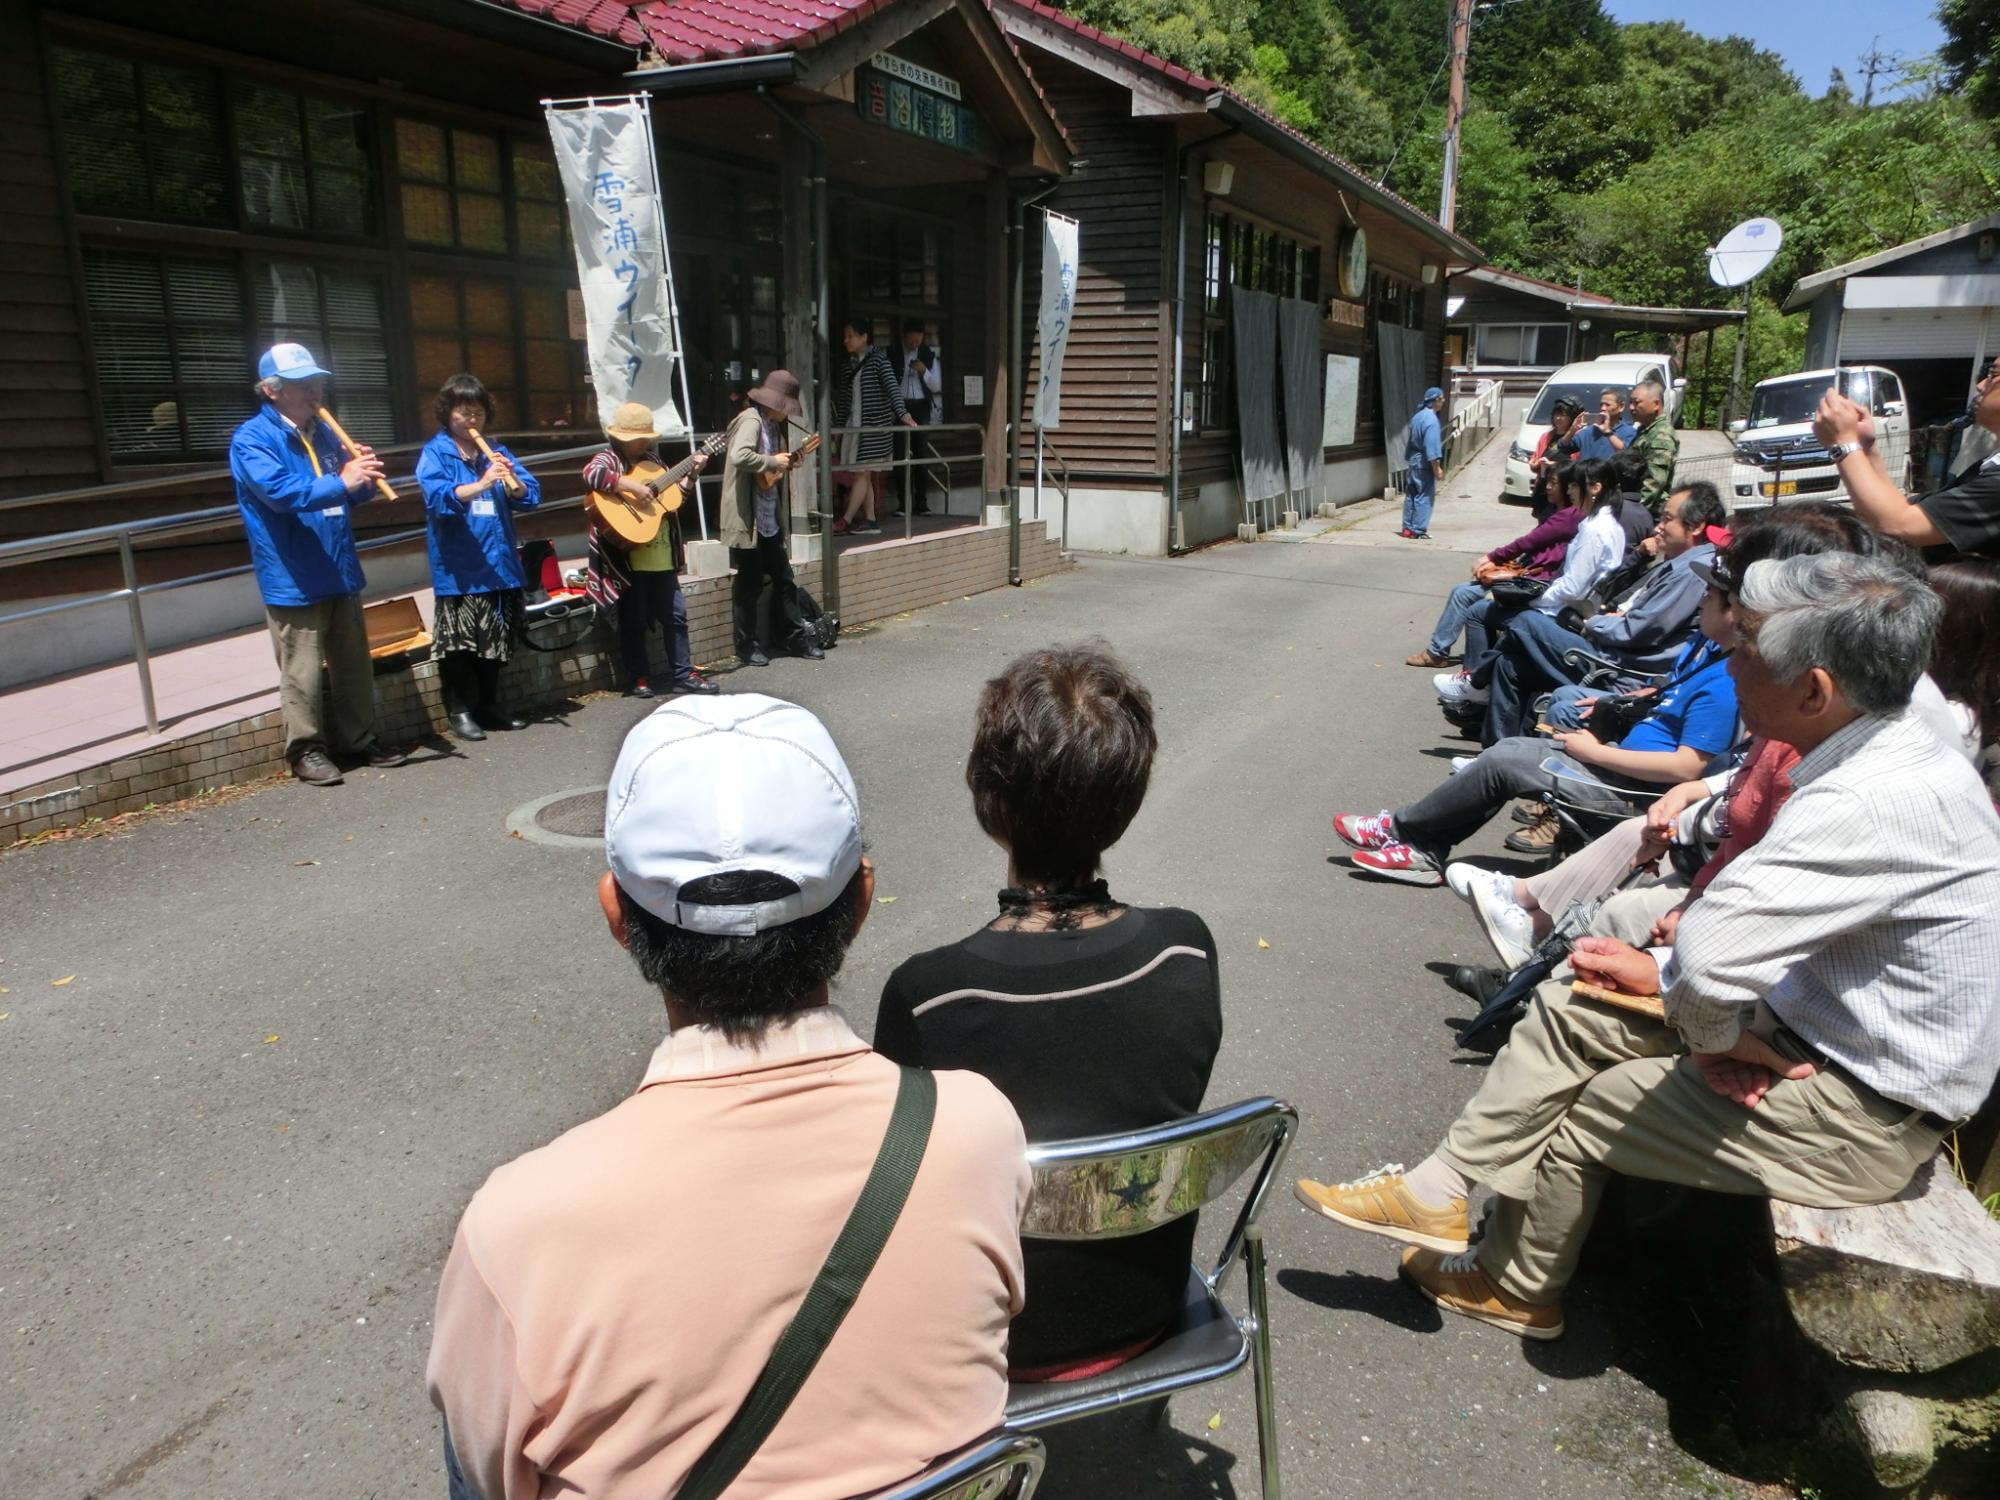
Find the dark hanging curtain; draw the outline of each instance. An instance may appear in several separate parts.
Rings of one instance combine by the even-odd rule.
[[[1286,458],[1280,431],[1278,375],[1278,300],[1274,295],[1235,286],[1230,291],[1238,434],[1246,504],[1254,505],[1283,494],[1286,489]]]
[[[1377,330],[1381,385],[1381,410],[1388,466],[1392,473],[1402,472],[1409,423],[1416,411],[1425,386],[1423,367],[1423,338],[1421,330],[1380,326]]]
[[[1317,489],[1323,469],[1323,366],[1319,336],[1320,314],[1316,303],[1290,298],[1280,300],[1277,307],[1280,369],[1285,417],[1285,449],[1290,490],[1311,492]]]

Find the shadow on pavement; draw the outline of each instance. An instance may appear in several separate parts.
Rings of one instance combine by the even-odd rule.
[[[1239,1493],[1232,1476],[1239,1457],[1181,1428],[1204,1429],[1204,1414],[1214,1409],[1202,1387],[1177,1397],[1181,1410],[1162,1413],[1159,1402],[1041,1431],[1049,1461],[1036,1500],[1098,1500],[1102,1497],[1140,1495],[1178,1500],[1237,1500]],[[1256,1492],[1254,1428],[1235,1435],[1242,1445],[1249,1493]]]

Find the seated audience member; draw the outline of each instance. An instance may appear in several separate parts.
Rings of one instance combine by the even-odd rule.
[[[1458,585],[1451,591],[1426,647],[1405,660],[1408,666],[1434,668],[1449,665],[1449,653],[1464,626],[1466,614],[1487,601],[1489,588],[1497,581],[1522,578],[1546,584],[1554,582],[1563,572],[1566,553],[1585,518],[1585,508],[1571,500],[1566,467],[1550,478],[1550,495],[1555,507],[1535,528],[1492,550],[1473,565],[1471,582]]]
[[[1494,651],[1481,741],[1489,745],[1532,728],[1534,698],[1563,683],[1578,681],[1584,669],[1567,664],[1564,654],[1576,649],[1616,663],[1635,677],[1664,671],[1681,651],[1707,585],[1692,569],[1715,556],[1717,542],[1726,541],[1726,511],[1713,485],[1701,481],[1673,493],[1661,511],[1657,532],[1661,560],[1620,607],[1589,616],[1577,630],[1546,613],[1520,617]]]
[[[1692,779],[1736,738],[1736,702],[1721,641],[1728,621],[1720,593],[1708,589],[1699,609],[1701,631],[1685,648],[1651,713],[1615,743],[1605,743],[1588,729],[1563,732],[1549,739],[1526,735],[1504,739],[1456,769],[1441,785],[1416,802],[1372,816],[1342,812],[1332,820],[1335,833],[1356,851],[1349,857],[1358,868],[1412,884],[1440,886],[1449,853],[1516,797],[1551,794],[1558,778],[1543,766],[1552,761],[1565,768],[1560,787],[1565,801],[1600,805],[1608,816],[1624,812],[1630,800],[1616,788],[1675,784]]]
[[[2000,562],[1960,561],[1931,569],[1930,581],[1942,600],[1943,613],[1929,673],[1951,706],[1961,748],[1967,752],[1995,800],[2000,802],[2000,648]]]
[[[1799,750],[1793,792],[1758,843],[1731,862],[1680,922],[1665,960],[1605,937],[1581,938],[1570,958],[1580,978],[1617,992],[1664,995],[1669,1026],[1587,1000],[1539,995],[1438,1149],[1410,1173],[1387,1167],[1346,1184],[1298,1183],[1300,1201],[1336,1223],[1404,1242],[1401,1276],[1442,1309],[1538,1340],[1562,1334],[1561,1299],[1610,1172],[1828,1208],[1882,1202],[1899,1192],[1950,1131],[1980,1108],[2000,1067],[2000,994],[1988,980],[2000,967],[2000,822],[1976,774],[1907,711],[1941,612],[1935,593],[1895,561],[1833,554],[1756,562],[1739,582],[1730,666],[1751,731]],[[1483,1238],[1470,1249],[1466,1199],[1475,1180],[1498,1195]]]
[[[1432,679],[1445,699],[1444,682],[1472,676],[1492,660],[1496,638],[1525,612],[1551,613],[1585,605],[1626,555],[1615,496],[1609,494],[1613,477],[1606,464],[1563,465],[1551,479],[1551,493],[1566,507],[1575,507],[1584,517],[1565,548],[1562,568],[1548,587],[1527,603],[1505,603],[1492,596],[1473,603],[1462,612],[1459,622],[1465,636],[1464,667]]]
[[[873,886],[852,778],[825,728],[806,710],[759,694],[673,701],[628,733],[608,787],[605,872],[597,891],[610,931],[664,1003],[669,1029],[630,1099],[494,1172],[467,1208],[442,1277],[428,1375],[430,1396],[444,1416],[453,1500],[533,1500],[558,1493],[598,1500],[653,1500],[674,1494],[739,1411],[820,1270],[874,1167],[898,1095],[901,1070],[863,1044],[828,1000],[828,989],[868,912]],[[893,1484],[997,1424],[1004,1408],[1006,1330],[1023,1294],[1018,1227],[1030,1187],[1019,1120],[986,1079],[951,1071],[936,1075],[934,1113],[908,1198],[837,1334],[729,1493],[835,1499]]]
[[[1873,416],[1867,409],[1836,390],[1830,390],[1820,403],[1814,424],[1815,435],[1832,453],[1856,513],[1883,534],[1917,547],[1947,547],[1964,556],[2000,559],[2000,449],[1944,489],[1914,498],[1906,497],[1890,475],[1886,463],[1877,448]],[[2000,436],[2000,359],[1996,359],[1976,386],[1970,416],[1984,430]]]
[[[1031,1142],[1152,1127],[1200,1111],[1222,1030],[1216,945],[1201,917],[1185,910],[1131,906],[1114,900],[1099,872],[1102,853],[1122,836],[1143,801],[1155,748],[1152,702],[1143,686],[1105,650],[1090,645],[1034,651],[1017,659],[982,691],[966,774],[978,823],[1008,858],[999,916],[956,944],[915,956],[893,972],[882,995],[874,1044],[883,1056],[908,1064],[976,1070],[996,1084],[1018,1111]],[[1026,1242],[1027,1309],[1014,1320],[1008,1357],[1016,1379],[1066,1379],[1106,1369],[1148,1347],[1180,1308],[1187,1284],[1195,1224],[1192,1216],[1137,1237],[1089,1243]]]
[[[1672,788],[1642,815],[1623,820],[1551,870],[1524,879],[1461,861],[1446,867],[1446,884],[1471,905],[1484,932],[1507,967],[1517,966],[1575,901],[1608,898],[1636,863],[1649,862],[1661,853],[1681,815],[1712,797],[1723,797],[1727,810],[1726,835],[1697,876],[1695,888],[1706,884],[1733,856],[1754,843],[1791,790],[1787,774],[1798,752],[1775,741],[1754,737],[1734,763],[1700,780],[1690,780]],[[1721,607],[1732,608],[1734,579],[1755,561],[1829,552],[1874,553],[1878,540],[1852,514],[1829,503],[1807,501],[1758,513],[1736,532],[1729,547],[1696,569]],[[1589,931],[1621,936],[1634,931],[1643,939],[1659,913],[1683,900],[1691,883],[1673,874],[1612,898]],[[1573,713],[1552,704],[1548,719],[1560,727],[1587,727],[1591,695],[1581,695]],[[1942,713],[1942,697],[1929,692]]]

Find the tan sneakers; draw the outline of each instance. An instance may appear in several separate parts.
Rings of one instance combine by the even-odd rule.
[[[1560,1337],[1565,1329],[1561,1306],[1526,1303],[1499,1288],[1477,1263],[1476,1252],[1447,1256],[1412,1246],[1401,1254],[1399,1273],[1407,1283],[1442,1309],[1510,1332],[1526,1339],[1546,1341]]]
[[[1391,1163],[1353,1182],[1328,1185],[1304,1178],[1295,1184],[1295,1196],[1307,1207],[1342,1225],[1435,1252],[1454,1253],[1467,1249],[1469,1225],[1466,1201],[1461,1197],[1438,1209],[1422,1203],[1404,1186],[1402,1165]]]

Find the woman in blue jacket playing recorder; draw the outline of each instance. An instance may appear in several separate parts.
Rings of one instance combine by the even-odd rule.
[[[429,557],[435,595],[434,645],[447,714],[453,733],[461,740],[483,740],[486,729],[515,730],[527,724],[500,700],[500,677],[521,626],[524,580],[511,513],[536,508],[540,499],[539,481],[503,447],[492,445],[489,459],[474,434],[491,423],[495,407],[480,380],[463,372],[447,380],[433,402],[440,430],[421,453],[416,472],[427,512]]]

